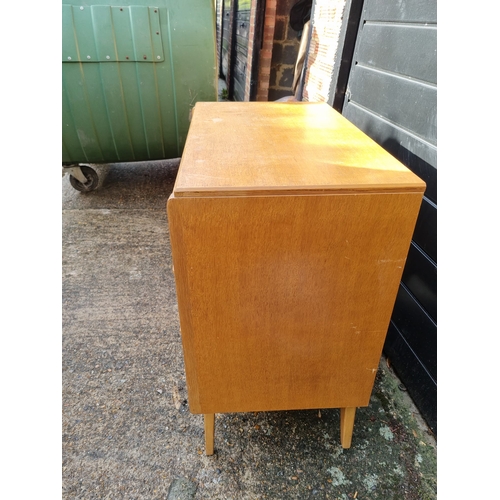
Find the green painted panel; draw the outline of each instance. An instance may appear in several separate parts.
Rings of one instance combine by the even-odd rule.
[[[160,16],[160,10],[156,8],[150,8],[148,12],[151,29],[150,33],[151,35],[151,40],[153,48],[153,58],[155,62],[163,61],[164,57],[163,49],[163,45],[161,37]]]
[[[93,21],[93,29],[98,55],[98,61],[115,61],[119,60],[115,42],[114,31],[115,27],[119,31],[120,24],[113,25],[111,9],[109,6],[92,6],[91,9]]]
[[[76,42],[77,54],[68,54],[67,58],[63,58],[64,62],[69,61],[69,57],[71,57],[71,61],[79,61],[94,62],[98,60],[93,26],[92,13],[90,8],[81,6],[83,7],[72,7],[72,14],[73,26]],[[63,41],[63,49],[64,47],[65,39]]]
[[[170,14],[171,24],[171,51],[175,73],[175,86],[177,107],[179,136],[179,143],[182,149],[189,126],[189,112],[197,101],[212,100],[217,101],[216,47],[215,46],[215,12],[212,0],[192,1],[188,10],[185,2],[171,2]],[[207,45],[197,51],[195,47],[201,39],[206,40]],[[215,96],[210,97],[211,89],[207,97],[207,89],[213,85]],[[182,23],[183,29],[172,29]],[[198,8],[194,8],[194,4],[198,5]]]
[[[120,66],[120,75],[121,87],[123,92],[123,96],[124,109],[127,116],[127,121],[134,155],[132,159],[137,160],[150,158],[143,123],[142,105],[136,65],[130,65],[124,64]]]
[[[81,145],[77,132],[76,124],[71,112],[72,107],[70,99],[68,97],[66,87],[63,81],[62,94],[62,116],[63,128],[62,132],[63,144],[63,163],[69,162],[73,156],[84,159],[80,161],[88,161],[84,150]]]
[[[112,157],[113,158],[118,158],[109,123],[108,108],[103,89],[103,83],[100,64],[94,64],[90,65],[69,65],[78,69],[82,67],[86,68],[78,76],[83,85],[86,101],[86,105],[92,124],[92,130],[98,143],[101,154],[104,158]]]
[[[157,83],[154,72],[155,66],[147,65],[137,65],[138,78],[140,89],[140,93],[142,116],[143,125],[146,137],[146,142],[148,149],[148,155],[152,158],[161,158],[165,157],[165,153],[163,149],[161,120],[160,109],[156,85]]]
[[[76,41],[76,36],[74,31],[73,14],[72,6],[63,4],[62,9],[62,61],[71,60],[79,60],[79,56]]]
[[[69,150],[67,146],[66,145],[64,138],[63,139],[62,146],[62,150],[63,164],[66,160],[65,159],[70,157]]]
[[[138,161],[181,156],[189,126],[189,113],[197,101],[217,101],[217,84],[215,34],[215,12],[212,0],[154,0],[157,6],[141,5],[139,0],[134,0],[130,3],[122,0],[100,1],[95,5],[81,5],[77,0],[66,0],[62,8],[63,66],[63,134],[62,149],[64,163]]]
[[[132,36],[132,28],[130,15],[127,15],[129,11],[124,11],[122,7],[110,7],[113,26],[119,26],[121,29],[114,29],[114,34],[117,53],[117,60],[122,61],[131,61],[135,60],[135,55],[134,44]]]
[[[132,35],[134,43],[135,55],[135,60],[144,62],[149,61],[156,61],[158,57],[162,60],[163,58],[163,54],[155,54],[152,44],[152,37],[149,11],[152,10],[151,20],[156,23],[154,24],[159,31],[159,14],[157,8],[151,8],[147,9],[143,7],[135,6],[130,6],[130,13],[132,28]]]
[[[134,158],[134,151],[130,135],[130,131],[126,109],[126,105],[122,88],[112,84],[112,82],[120,81],[121,77],[120,72],[120,66],[115,64],[102,64],[100,67],[100,78],[101,78],[107,115],[113,142],[118,160]]]
[[[116,61],[131,62],[163,62],[164,57],[160,26],[160,9],[154,7],[137,5],[117,7],[105,5],[79,6],[63,5],[63,53],[62,58],[63,62],[112,62]]]
[[[63,90],[67,96],[68,108],[74,121],[75,131],[79,141],[80,147],[83,149],[85,157],[82,161],[90,161],[101,162],[105,160],[101,150],[99,140],[94,125],[94,118],[90,109],[86,89],[82,82],[80,71],[80,67],[76,65],[68,65],[68,69],[63,72]],[[67,131],[67,126],[70,123],[63,123],[63,138]]]

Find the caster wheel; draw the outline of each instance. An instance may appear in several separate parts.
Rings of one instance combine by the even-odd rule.
[[[80,168],[83,174],[87,180],[84,184],[71,175],[69,179],[71,184],[73,188],[81,192],[89,192],[95,190],[99,183],[99,178],[97,172],[93,169],[87,166],[82,165]]]

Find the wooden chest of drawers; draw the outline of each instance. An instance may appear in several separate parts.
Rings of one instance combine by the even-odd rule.
[[[190,412],[205,414],[206,454],[214,453],[214,413],[326,408],[341,408],[341,444],[350,447],[356,407],[368,405],[392,310],[426,183],[325,103],[196,103],[173,194],[167,206],[178,301]]]

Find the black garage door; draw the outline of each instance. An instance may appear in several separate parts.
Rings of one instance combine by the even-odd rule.
[[[384,350],[387,356],[432,430],[437,433],[436,413],[437,377],[437,308],[436,304],[437,260],[436,240],[437,198],[436,172],[437,166],[437,53],[437,21],[435,0],[365,0],[362,8],[342,112],[345,116],[411,169],[427,183],[427,187],[393,313]]]

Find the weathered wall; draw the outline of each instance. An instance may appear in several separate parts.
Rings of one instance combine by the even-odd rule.
[[[344,9],[346,0],[315,0],[312,23],[312,28],[311,41],[308,56],[304,87],[303,92],[303,101],[320,102],[324,102],[328,100],[333,69],[337,55],[337,51]]]
[[[293,82],[295,66],[300,44],[300,33],[292,29],[289,23],[290,10],[298,0],[266,0],[264,16],[262,44],[259,51],[256,101],[273,101],[293,94]],[[337,50],[342,18],[346,0],[315,0],[312,24],[312,36],[308,55],[303,94],[303,101],[327,101]],[[253,62],[253,43],[260,44],[255,31],[257,0],[250,0],[250,28],[245,80],[245,100],[250,100],[251,69]]]
[[[217,61],[217,73],[219,76],[220,70],[220,63],[222,55],[221,53],[222,35],[222,18],[223,4],[223,0],[215,0],[216,22],[216,39]]]
[[[290,10],[297,0],[278,0],[276,15],[272,57],[269,84],[269,93],[268,97],[269,101],[273,101],[285,96],[293,95],[292,85],[294,74],[294,70],[300,43],[299,33],[291,28],[289,24],[289,16]]]
[[[270,73],[272,57],[276,14],[277,0],[266,0],[262,47],[259,54],[259,62],[258,83],[256,101],[267,101],[268,99]]]
[[[251,92],[251,85],[252,71],[254,51],[254,44],[259,42],[255,41],[256,33],[256,24],[257,4],[257,0],[252,0],[250,10],[250,16],[249,39],[248,47],[247,64],[248,69],[246,74],[245,89],[245,101],[249,101]]]

